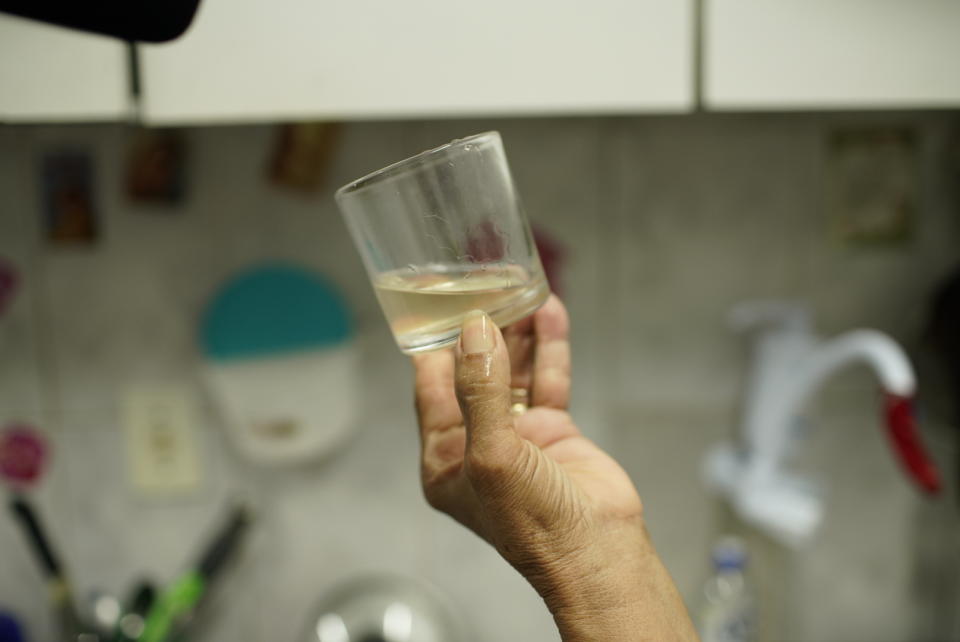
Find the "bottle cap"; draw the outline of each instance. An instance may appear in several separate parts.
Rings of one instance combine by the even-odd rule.
[[[740,538],[732,536],[726,536],[717,542],[714,547],[712,555],[714,566],[716,570],[742,570],[746,565],[748,556],[745,542]]]

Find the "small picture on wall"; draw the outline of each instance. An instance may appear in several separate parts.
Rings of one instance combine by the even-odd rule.
[[[88,244],[94,242],[98,235],[98,219],[95,202],[93,161],[90,154],[83,150],[61,150],[48,153],[43,157],[41,165],[41,184],[45,235],[50,242],[57,244]]]
[[[175,207],[183,201],[185,193],[186,172],[185,163],[185,145],[179,132],[171,130],[141,130],[135,137],[129,156],[126,175],[126,190],[128,198],[135,203]]]
[[[282,125],[278,128],[278,132],[269,168],[269,176],[273,184],[303,193],[314,193],[322,187],[327,170],[333,159],[338,132],[337,125],[329,123],[298,123]]]
[[[913,236],[920,195],[918,176],[919,172],[918,146],[913,130],[901,127],[864,129],[843,129],[833,132],[829,140],[826,189],[828,214],[835,236],[842,244],[857,245],[886,245],[904,243]]]

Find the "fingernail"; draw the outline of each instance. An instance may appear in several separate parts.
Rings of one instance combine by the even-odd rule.
[[[465,315],[461,335],[461,347],[463,352],[467,354],[488,352],[493,349],[494,340],[492,330],[492,321],[482,310],[474,310]]]

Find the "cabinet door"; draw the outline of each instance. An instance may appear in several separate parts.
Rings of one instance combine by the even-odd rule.
[[[943,107],[960,105],[960,1],[950,0],[705,0],[704,100],[710,108],[764,108]]]
[[[687,110],[692,105],[692,0],[550,0],[465,2],[457,0],[284,0],[203,0],[194,25],[183,38],[170,44],[143,46],[141,52],[145,119],[154,122],[267,120],[285,118],[377,118],[542,113],[616,113]]]
[[[0,121],[16,122],[72,121],[120,119],[129,115],[128,71],[126,45],[108,37],[84,33],[16,17],[0,14]]]

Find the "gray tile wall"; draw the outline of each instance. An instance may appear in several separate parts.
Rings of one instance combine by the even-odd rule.
[[[22,416],[40,423],[55,445],[53,466],[37,497],[82,596],[95,588],[121,592],[140,574],[168,580],[182,566],[230,493],[241,491],[257,501],[261,518],[246,551],[202,617],[203,640],[293,640],[301,632],[312,605],[334,582],[377,568],[426,577],[448,593],[477,640],[556,640],[550,619],[534,592],[482,542],[424,505],[416,481],[416,444],[406,360],[395,350],[328,190],[309,198],[277,191],[264,178],[274,133],[269,127],[188,129],[191,195],[181,210],[170,214],[128,205],[121,192],[122,168],[132,130],[120,126],[0,128],[0,253],[25,265],[26,289],[0,330],[0,421]],[[632,119],[508,120],[348,124],[326,184],[331,188],[411,153],[462,135],[493,128],[500,129],[529,214],[569,249],[565,296],[572,315],[575,369],[574,414],[586,431],[620,459],[641,488],[656,543],[692,607],[706,571],[709,543],[730,521],[699,483],[699,462],[706,447],[732,432],[745,363],[742,344],[724,325],[725,311],[736,301],[758,297],[798,297],[810,302],[825,333],[868,324],[913,345],[919,333],[924,303],[936,278],[960,258],[960,211],[956,196],[955,114],[897,114],[698,116]],[[266,472],[247,465],[231,449],[200,384],[195,336],[198,312],[219,281],[241,266],[265,258],[293,259],[321,271],[342,287],[360,323],[366,395],[357,436],[336,458],[309,469]],[[767,635],[772,640],[904,640],[916,627],[911,580],[918,501],[900,477],[881,442],[868,373],[854,372],[838,378],[825,395],[804,461],[834,487],[827,526],[810,551],[798,556],[758,551],[758,561],[786,572],[761,578],[786,589],[769,590]],[[907,124],[919,132],[923,200],[917,238],[900,248],[851,250],[830,242],[823,204],[825,134],[838,125],[873,123]],[[138,496],[127,483],[117,406],[123,387],[138,382],[179,383],[193,394],[205,468],[203,489],[186,500],[159,502]],[[53,249],[41,243],[36,165],[43,150],[71,142],[94,150],[104,235],[96,249]],[[8,518],[0,520],[0,605],[23,614],[36,640],[51,639],[40,580]]]

